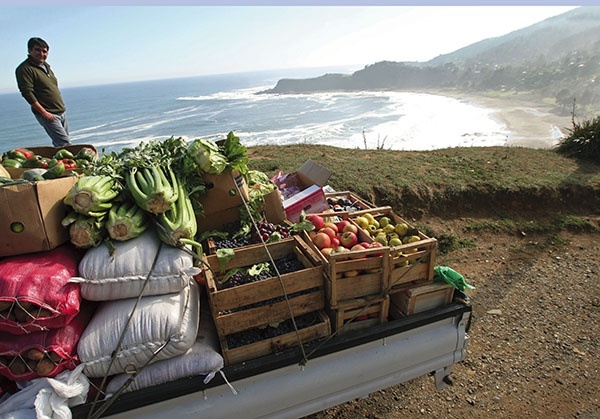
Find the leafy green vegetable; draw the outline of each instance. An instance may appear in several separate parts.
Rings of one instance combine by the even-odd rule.
[[[227,168],[228,162],[226,157],[221,152],[217,144],[211,140],[201,139],[196,139],[189,145],[188,152],[189,155],[197,165],[198,168],[201,172],[211,174],[220,174]]]
[[[221,153],[224,155],[227,161],[227,167],[233,170],[236,170],[243,175],[248,172],[248,164],[249,160],[247,156],[247,148],[241,144],[239,138],[232,133],[234,132],[229,132],[227,137],[220,148]]]

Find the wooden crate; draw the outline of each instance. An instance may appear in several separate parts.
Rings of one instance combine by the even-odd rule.
[[[402,292],[395,293],[390,296],[390,313],[393,318],[398,318],[418,313],[447,305],[452,302],[454,292],[454,288],[450,284],[436,282],[432,284],[423,285],[407,289]]]
[[[294,236],[282,241],[261,246],[251,246],[235,249],[235,256],[226,267],[219,266],[219,261],[216,255],[204,256],[209,269],[204,269],[209,302],[217,331],[220,337],[244,330],[268,325],[306,313],[323,309],[325,300],[323,266],[321,261],[303,241]],[[274,260],[290,254],[295,254],[305,268],[297,271],[281,275],[281,279],[274,277],[247,284],[219,290],[216,283],[229,269],[247,267],[269,260],[269,253]],[[290,304],[284,300],[286,295]]]
[[[356,299],[339,304],[337,307],[327,307],[326,309],[330,317],[333,329],[336,334],[342,334],[349,331],[369,327],[386,322],[389,314],[389,306],[390,302],[389,295],[385,297],[377,297]]]
[[[204,249],[205,253],[211,255],[215,255],[217,250],[216,241],[212,237],[208,237],[205,241]],[[253,237],[255,232],[252,230],[250,234],[252,243],[250,243],[244,246],[238,246],[242,247],[257,246],[261,247],[264,245],[260,242],[254,241]],[[231,230],[227,231],[230,235],[237,233],[241,227],[241,226],[238,222]],[[274,223],[272,224],[283,226],[291,228],[292,224],[286,220],[280,223]],[[288,235],[292,234],[291,230]],[[259,221],[264,221],[263,219]]]
[[[372,296],[385,296],[389,281],[389,264],[390,260],[388,247],[383,247],[331,254],[327,257],[314,246],[308,234],[304,233],[302,237],[321,259],[324,265],[326,297],[330,306],[335,307],[345,302],[352,304],[354,300]],[[365,233],[359,232],[359,241],[368,240],[360,235]]]
[[[375,205],[368,201],[360,197],[354,193],[349,191],[342,191],[338,192],[333,192],[325,193],[325,197],[329,204],[331,200],[339,198],[343,198],[348,200],[352,202],[353,206],[360,210],[366,210],[370,209],[375,208]],[[339,212],[346,212],[345,210]]]
[[[298,333],[293,331],[273,337],[261,339],[262,340],[233,348],[229,347],[227,336],[220,337],[220,342],[225,366],[230,365],[278,352],[282,350],[294,347],[299,345],[299,339],[303,345],[319,339],[325,338],[331,335],[331,329],[330,320],[322,309],[314,313],[318,316],[318,322],[307,327],[299,328]]]
[[[406,284],[417,284],[425,282],[429,283],[433,283],[434,270],[437,252],[437,239],[430,238],[421,232],[417,232],[421,240],[416,242],[404,244],[397,246],[389,246],[390,263],[389,264],[389,277],[388,282],[390,294],[404,290]],[[390,207],[382,207],[350,214],[350,221],[369,211],[376,218],[387,216],[396,224],[403,222],[407,224],[411,230],[415,228],[410,223],[394,213]]]

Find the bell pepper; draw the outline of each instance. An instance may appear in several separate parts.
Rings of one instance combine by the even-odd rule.
[[[55,153],[55,154],[53,157],[58,160],[64,159],[67,158],[73,159],[74,157],[73,153],[66,149],[62,149]]]
[[[14,149],[8,151],[3,154],[3,159],[11,159],[23,161],[27,160],[27,159],[24,154]]]
[[[59,160],[55,165],[47,170],[42,176],[45,179],[55,179],[60,177],[64,174],[65,170],[66,170],[63,162]]]
[[[5,158],[2,160],[2,164],[4,167],[11,168],[21,168],[22,166],[22,161],[17,159]]]
[[[93,162],[90,161],[85,159],[80,159],[76,158],[75,160],[78,168],[84,169],[89,168],[93,165]]]
[[[63,163],[65,170],[72,170],[77,168],[78,167],[76,161],[72,158],[62,158],[57,161]]]
[[[40,155],[33,155],[35,156],[31,157],[25,161],[22,165],[23,168],[47,168],[48,166],[48,159]]]
[[[83,159],[88,161],[91,162],[95,161],[97,157],[97,155],[96,151],[89,147],[83,147],[83,148],[79,150],[79,151],[75,157],[77,159]]]
[[[28,149],[24,148],[17,148],[13,150],[15,151],[22,154],[25,158],[25,159],[29,159],[31,157],[35,154],[34,152]]]

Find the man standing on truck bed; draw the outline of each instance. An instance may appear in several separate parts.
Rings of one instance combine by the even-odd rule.
[[[54,147],[62,147],[70,144],[70,140],[66,115],[66,108],[59,89],[57,79],[46,60],[48,55],[49,46],[43,39],[35,37],[28,40],[28,58],[17,67],[16,72],[17,85],[21,94],[30,105],[35,116],[52,140]]]

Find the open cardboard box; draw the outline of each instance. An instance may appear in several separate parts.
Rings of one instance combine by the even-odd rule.
[[[75,155],[83,148],[89,148],[97,152],[96,148],[92,145],[88,144],[81,144],[77,145],[73,145],[61,147],[44,146],[40,146],[24,147],[32,152],[37,155],[48,158],[52,158],[59,150],[64,149],[68,150]],[[13,179],[19,179],[23,172],[29,169],[25,168],[5,168],[9,173]],[[80,173],[82,169],[76,169],[74,170],[66,170],[63,176],[70,176],[74,172]]]
[[[75,175],[57,179],[3,186],[0,190],[0,257],[31,253],[50,250],[64,243],[69,240],[68,230],[63,227],[61,222],[68,211],[62,200],[78,179]]]
[[[320,213],[325,211],[330,208],[328,204],[322,187],[326,184],[331,174],[330,170],[309,159],[295,172],[285,177],[285,185],[289,188],[294,187],[300,190],[299,192],[283,200],[283,206],[288,220],[294,223],[298,222],[302,211],[306,213]],[[282,185],[277,185],[281,188]]]

